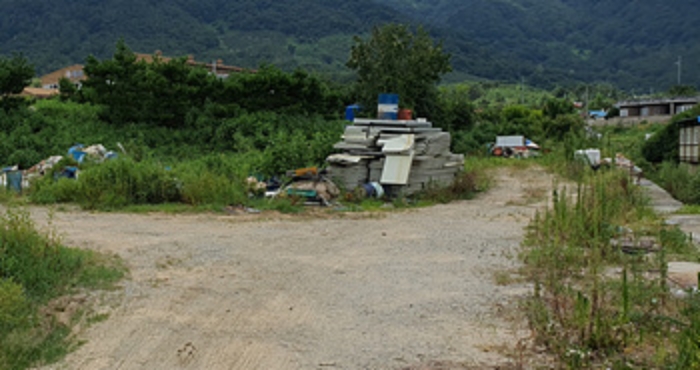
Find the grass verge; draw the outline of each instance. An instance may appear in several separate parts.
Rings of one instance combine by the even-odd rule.
[[[552,196],[552,207],[538,214],[530,224],[521,255],[524,262],[523,274],[534,286],[533,295],[523,304],[538,344],[543,346],[557,358],[559,368],[604,368],[619,369],[642,368],[697,368],[700,364],[700,345],[696,340],[700,331],[700,296],[690,291],[674,294],[678,289],[670,289],[668,277],[668,260],[700,261],[700,253],[678,229],[664,224],[649,207],[647,198],[625,173],[614,170],[595,172],[586,170],[576,174],[576,184],[556,191]]]
[[[26,210],[10,207],[0,218],[0,369],[23,369],[53,362],[62,357],[76,345],[69,337],[71,329],[66,322],[60,322],[50,315],[41,314],[42,308],[53,299],[79,291],[108,288],[123,277],[124,269],[117,260],[93,252],[63,246],[57,234],[53,231],[43,232],[37,229]]]

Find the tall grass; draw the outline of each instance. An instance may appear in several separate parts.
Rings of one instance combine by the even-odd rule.
[[[123,275],[123,269],[113,262],[109,262],[93,252],[64,247],[54,232],[39,232],[26,210],[10,208],[0,218],[0,369],[22,369],[48,361],[54,360],[64,354],[71,345],[67,337],[71,330],[54,322],[39,314],[39,308],[52,298],[72,292],[77,288],[98,288],[106,286],[120,279]]]
[[[663,162],[659,167],[653,178],[659,185],[673,195],[677,199],[685,203],[692,204],[700,204],[700,174],[687,164],[677,164],[670,162]]]
[[[674,344],[679,341],[678,333],[687,331],[680,322],[691,322],[694,329],[695,321],[679,309],[687,304],[671,296],[666,281],[667,262],[669,258],[698,258],[697,251],[683,234],[664,225],[647,205],[647,199],[624,172],[612,171],[585,172],[576,184],[553,192],[551,208],[537,214],[530,226],[523,247],[522,257],[526,265],[524,271],[535,287],[533,296],[527,301],[526,309],[538,341],[556,355],[563,367],[572,368],[608,367],[613,368],[655,368],[669,365],[675,361],[674,355],[688,350]],[[633,244],[642,237],[653,237],[660,246],[658,252],[645,255],[642,249],[625,252],[615,241],[629,240]]]
[[[33,184],[30,195],[32,201],[41,204],[68,202],[75,202],[88,209],[120,209],[128,206],[179,203],[197,206],[202,205],[214,205],[219,206],[244,203],[247,198],[245,179],[249,172],[254,171],[251,162],[238,156],[208,156],[194,161],[186,161],[170,167],[158,161],[147,159],[138,162],[128,157],[92,165],[84,166],[77,180],[69,179],[56,179],[50,175],[44,177]]]

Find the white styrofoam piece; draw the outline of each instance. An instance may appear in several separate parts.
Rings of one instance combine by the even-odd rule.
[[[524,136],[497,136],[495,147],[525,147],[525,140]]]
[[[382,153],[404,153],[412,149],[414,145],[415,141],[415,136],[411,134],[401,135],[397,137],[389,139],[380,139],[378,144],[382,145]]]
[[[412,150],[406,155],[392,155],[390,154],[385,157],[384,166],[381,176],[380,183],[382,184],[397,185],[403,185],[407,184],[410,173],[412,163],[414,154]]]

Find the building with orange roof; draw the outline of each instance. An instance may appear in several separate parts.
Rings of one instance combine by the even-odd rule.
[[[51,89],[32,87],[25,87],[20,95],[20,96],[24,96],[39,99],[47,99],[59,95],[60,93],[58,89],[51,88]]]
[[[78,88],[87,77],[84,72],[83,65],[78,64],[63,68],[45,75],[40,78],[42,88],[49,90],[59,88],[59,79],[66,78],[77,86]],[[224,65],[222,59],[219,59],[210,63],[195,61],[194,56],[189,54],[186,63],[191,66],[198,66],[207,69],[210,73],[214,74],[220,78],[226,78],[232,73],[241,73],[246,72],[255,73],[255,70],[248,70],[240,67]],[[147,63],[153,63],[156,58],[166,63],[174,58],[162,56],[162,52],[158,50],[154,54],[134,53],[137,61],[144,61]]]
[[[63,68],[45,75],[40,78],[42,88],[47,89],[59,89],[59,81],[61,78],[65,78],[79,87],[82,81],[86,79],[83,69],[83,65],[78,64]]]

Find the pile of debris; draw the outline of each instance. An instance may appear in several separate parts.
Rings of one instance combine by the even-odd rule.
[[[540,146],[523,136],[497,136],[495,143],[490,150],[492,155],[497,156],[501,156],[507,158],[524,158],[535,157],[539,155]]]
[[[374,188],[382,187],[388,195],[404,194],[409,195],[425,189],[430,186],[440,186],[449,185],[463,168],[464,156],[450,152],[451,135],[435,127],[424,119],[412,120],[354,119],[353,125],[346,127],[342,140],[333,147],[343,152],[327,157],[329,174],[334,181],[348,192],[358,187]],[[365,187],[364,184],[373,184],[373,187]]]
[[[599,149],[587,149],[583,150],[576,150],[574,154],[575,158],[591,166],[595,171],[601,167],[615,167],[627,171],[634,180],[639,184],[643,175],[643,170],[637,166],[629,159],[620,153],[617,153],[614,159],[608,157],[604,158],[601,158],[601,153]]]
[[[32,180],[46,175],[52,172],[51,170],[65,158],[60,155],[55,155],[43,160],[26,170],[19,170],[18,166],[7,167],[2,169],[0,173],[0,186],[19,192],[24,188],[28,188]],[[81,144],[77,144],[68,149],[68,155],[76,162],[80,165],[87,160],[98,163],[118,157],[116,152],[107,150],[102,144],[97,144],[85,147]],[[65,178],[76,179],[78,176],[79,168],[75,166],[67,166],[58,171],[54,171],[54,177],[59,178],[63,177]],[[118,144],[121,150],[124,152],[122,145]]]

